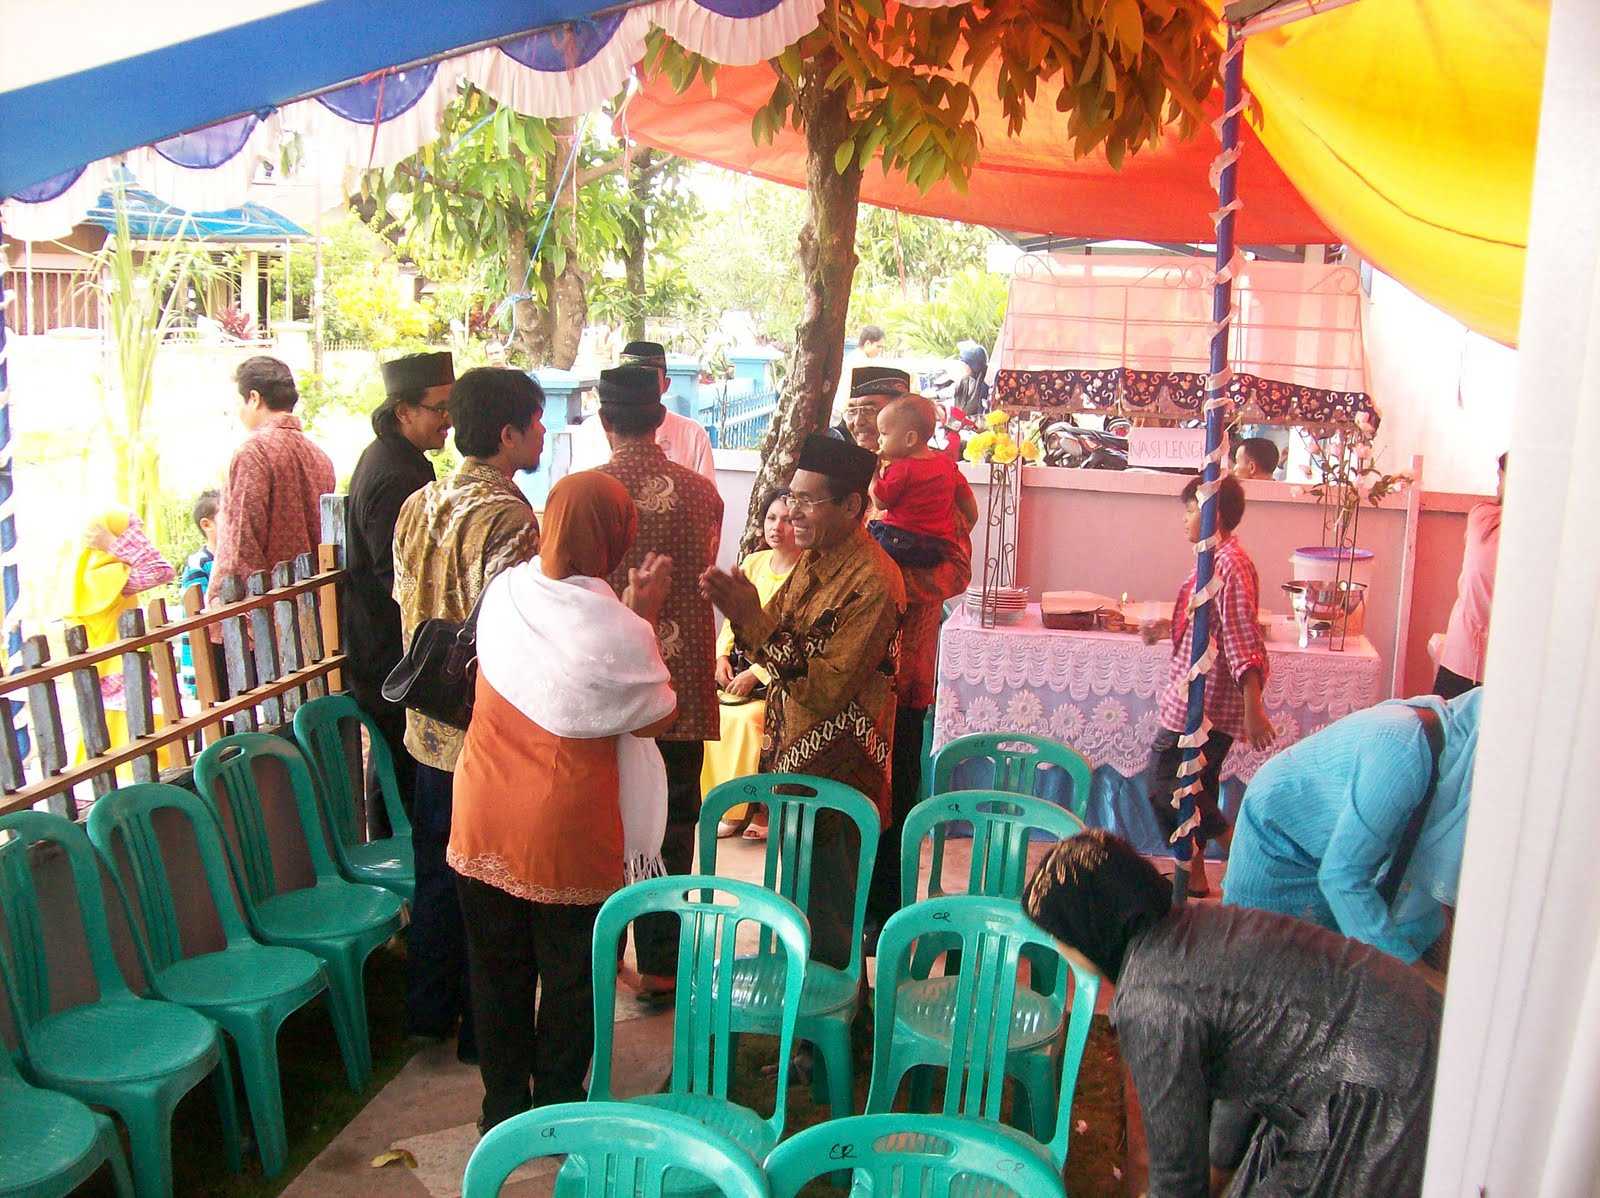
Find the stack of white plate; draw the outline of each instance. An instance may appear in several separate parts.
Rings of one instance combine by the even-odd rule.
[[[993,599],[994,619],[997,624],[1011,624],[1021,619],[1027,609],[1029,594],[1027,588],[1011,587],[1001,587],[996,589]],[[967,610],[974,617],[982,619],[984,599],[982,583],[977,583],[967,589],[965,600]]]

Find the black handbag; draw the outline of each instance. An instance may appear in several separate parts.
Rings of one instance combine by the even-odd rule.
[[[476,624],[487,583],[466,620],[461,622],[437,618],[425,620],[416,629],[404,654],[380,687],[383,699],[455,728],[466,730],[472,717],[476,670]]]

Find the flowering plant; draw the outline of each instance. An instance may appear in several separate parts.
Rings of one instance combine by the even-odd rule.
[[[986,428],[969,439],[964,445],[963,456],[968,462],[985,462],[1007,466],[1020,460],[1025,464],[1039,461],[1043,453],[1036,425],[1030,424],[1019,430],[1019,435],[1014,436],[1010,428],[1011,418],[1009,413],[997,410],[987,414],[985,420]]]

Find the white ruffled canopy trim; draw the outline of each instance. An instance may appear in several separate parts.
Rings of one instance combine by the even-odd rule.
[[[367,167],[389,167],[438,138],[444,112],[464,79],[527,116],[566,117],[593,110],[622,89],[633,66],[642,58],[649,29],[655,23],[689,50],[726,65],[752,65],[774,57],[817,27],[824,0],[783,0],[768,13],[748,18],[725,17],[692,0],[664,0],[627,11],[609,42],[587,62],[572,71],[535,71],[493,46],[436,63],[434,81],[410,109],[379,126],[375,140],[371,126],[345,119],[314,98],[291,103],[260,122],[239,154],[212,169],[178,167],[148,146],[93,163],[63,195],[39,205],[6,199],[0,207],[6,233],[22,240],[50,240],[68,235],[94,205],[123,161],[141,186],[172,205],[192,211],[216,211],[243,205],[262,160],[273,158],[282,133],[299,134],[302,156],[296,179],[320,183],[329,195],[346,193]],[[904,0],[927,8],[965,0]]]
[[[704,7],[695,0],[664,0],[651,12],[655,22],[682,46],[718,63],[735,66],[754,65],[776,56],[817,27],[824,0],[784,0],[768,13],[752,18],[725,17]]]
[[[625,14],[609,42],[589,60],[573,70],[543,71],[526,66],[495,46],[463,56],[465,77],[500,103],[520,113],[549,117],[569,117],[591,112],[623,89],[634,65],[641,60],[652,21],[648,8],[637,8]]]
[[[0,221],[7,236],[20,241],[48,241],[66,237],[95,205],[101,193],[109,188],[112,175],[118,164],[116,159],[103,159],[88,165],[79,178],[59,196],[41,203],[29,203],[10,198],[0,203]]]

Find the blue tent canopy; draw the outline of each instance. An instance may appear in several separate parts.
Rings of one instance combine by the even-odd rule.
[[[309,4],[273,0],[242,0],[208,17],[213,24],[253,13],[261,15],[186,38],[182,31],[140,29],[140,6],[122,6],[104,18],[118,36],[86,37],[70,23],[82,19],[80,6],[31,6],[26,21],[18,14],[0,34],[0,77],[8,81],[0,101],[0,196],[8,195],[95,160],[238,115],[263,112],[298,97],[393,66],[423,61],[450,51],[631,5],[599,0],[464,0],[396,6],[387,0],[321,0]]]
[[[130,187],[124,191],[124,204],[131,236],[143,240],[183,238],[232,242],[259,242],[278,243],[311,238],[305,229],[276,211],[256,203],[218,212],[189,212],[166,203],[142,188]],[[103,193],[84,222],[111,232],[117,227],[112,193]]]

